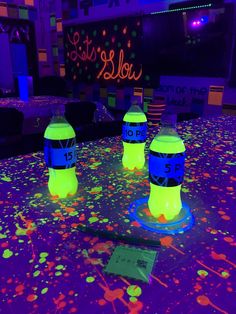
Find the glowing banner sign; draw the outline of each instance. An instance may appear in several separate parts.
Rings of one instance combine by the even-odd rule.
[[[123,18],[112,21],[108,21],[83,25],[69,26],[65,28],[64,38],[65,42],[66,74],[69,79],[86,83],[103,82],[113,82],[116,84],[137,85],[137,82],[140,82],[142,78],[141,49],[141,20],[137,17],[131,18]]]

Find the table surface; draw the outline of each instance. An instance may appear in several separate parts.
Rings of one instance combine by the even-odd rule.
[[[41,152],[0,161],[0,266],[0,312],[5,314],[12,313],[64,313],[196,313],[236,313],[236,227],[235,195],[236,185],[236,117],[222,116],[210,119],[200,119],[184,122],[178,126],[178,132],[185,141],[187,155],[185,177],[182,189],[183,198],[189,205],[195,218],[195,224],[192,229],[183,234],[172,236],[159,235],[145,230],[129,217],[128,210],[130,202],[149,195],[147,164],[142,171],[129,172],[122,169],[121,162],[122,143],[120,137],[102,139],[95,142],[80,143],[78,149],[77,176],[80,184],[77,195],[65,200],[52,199],[47,193],[47,172]],[[158,249],[159,255],[148,284],[128,278],[104,274],[103,269],[117,243],[81,233],[77,229],[78,223],[84,223],[96,229],[161,240],[162,246]],[[147,147],[157,130],[150,129]]]
[[[52,110],[54,106],[59,105],[64,105],[68,103],[75,102],[79,102],[79,99],[74,98],[70,98],[55,96],[31,96],[28,101],[24,101],[20,100],[21,99],[17,97],[5,98],[0,98],[0,107],[11,107],[15,108],[20,111],[24,114],[23,130],[23,134],[31,134],[43,132],[48,124],[52,115]]]
[[[18,97],[0,98],[0,107],[14,107],[18,109],[22,109],[22,110],[31,108],[32,107],[47,107],[50,105],[56,105],[65,104],[69,102],[75,101],[79,101],[78,99],[70,98],[55,96],[31,96],[28,101],[24,101],[22,100]]]

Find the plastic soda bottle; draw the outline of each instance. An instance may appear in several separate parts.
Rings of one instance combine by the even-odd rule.
[[[64,116],[64,108],[58,107],[55,112],[50,123],[46,129],[44,135],[45,140],[44,149],[45,162],[49,170],[49,178],[48,185],[49,191],[52,196],[57,196],[60,198],[64,198],[68,196],[76,193],[78,187],[78,183],[76,175],[75,167],[76,161],[76,138],[75,133],[72,127],[66,120]]]
[[[123,149],[122,165],[130,170],[136,169],[142,169],[145,163],[145,156],[144,152],[145,144],[147,136],[147,119],[145,114],[137,104],[133,104],[125,115],[123,119],[122,133]]]
[[[148,206],[152,216],[159,218],[162,214],[167,221],[175,218],[181,212],[182,205],[180,192],[184,174],[185,148],[184,144],[175,129],[176,119],[176,115],[172,114],[164,113],[161,120],[161,128],[159,133],[154,138],[150,145],[149,160],[149,169],[150,191]]]

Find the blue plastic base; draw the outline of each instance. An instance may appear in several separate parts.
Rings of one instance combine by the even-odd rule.
[[[137,200],[130,204],[129,212],[132,218],[141,224],[143,228],[155,232],[165,234],[173,234],[171,235],[182,233],[188,230],[193,226],[194,220],[193,216],[191,213],[189,206],[185,203],[181,204],[183,205],[179,215],[174,219],[165,223],[158,222],[156,218],[150,215],[147,215],[148,205],[148,197],[141,199]]]

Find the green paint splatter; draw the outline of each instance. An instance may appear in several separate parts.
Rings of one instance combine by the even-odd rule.
[[[86,278],[86,282],[89,283],[91,283],[95,281],[95,278],[91,276],[90,276]]]
[[[79,215],[78,211],[74,211],[74,212],[69,213],[69,216],[78,216]]]
[[[130,285],[127,289],[128,296],[129,295],[133,297],[136,297],[141,295],[142,294],[142,290],[139,286],[135,285]]]
[[[99,187],[92,188],[89,192],[89,193],[93,193],[93,194],[102,192],[102,186],[97,186]]]
[[[62,274],[63,273],[59,271],[55,273],[55,276],[61,276]]]
[[[11,250],[7,249],[5,250],[4,250],[2,255],[4,259],[5,257],[6,259],[11,257],[13,254],[13,252]]]
[[[40,272],[39,270],[38,270],[34,272],[33,275],[35,277],[39,276]]]
[[[0,239],[3,239],[8,237],[4,234],[1,234],[0,232]]]
[[[99,220],[97,217],[91,217],[88,219],[90,224],[91,224]]]
[[[41,252],[40,254],[40,258],[46,258],[48,255],[48,253],[46,252]]]
[[[137,302],[138,299],[135,297],[131,297],[129,298],[130,302],[134,303]]]
[[[109,221],[109,219],[107,218],[105,218],[101,221],[105,223]]]
[[[204,270],[199,270],[198,269],[197,274],[202,277],[206,277],[208,274],[208,272]]]
[[[39,261],[40,265],[41,264],[46,262],[46,259],[44,258],[40,258]]]
[[[11,182],[12,181],[10,177],[4,176],[0,178],[2,179],[0,180],[7,182]]]
[[[64,269],[64,265],[57,265],[55,268],[58,270],[60,270]]]
[[[224,271],[222,273],[221,271],[221,275],[225,278],[228,278],[230,276],[228,272]]]
[[[47,286],[45,289],[44,287],[41,291],[41,294],[46,294],[48,290]]]

